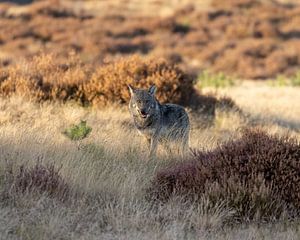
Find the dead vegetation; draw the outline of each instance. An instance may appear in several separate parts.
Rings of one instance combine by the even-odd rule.
[[[6,66],[15,62],[21,57],[34,56],[42,50],[46,52],[57,53],[60,60],[67,61],[69,51],[74,51],[79,54],[83,62],[96,62],[102,64],[107,59],[122,55],[140,54],[145,55],[163,56],[175,62],[192,71],[207,69],[216,72],[220,72],[248,79],[272,78],[279,74],[290,75],[294,74],[300,66],[299,59],[299,19],[300,7],[295,4],[285,4],[274,1],[239,0],[226,2],[212,1],[211,8],[201,11],[192,5],[177,11],[172,16],[162,17],[148,17],[127,14],[125,9],[117,15],[109,12],[99,15],[91,14],[87,11],[80,11],[71,5],[67,5],[63,2],[39,1],[25,6],[19,7],[8,4],[1,4],[0,25],[0,45],[2,65]]]
[[[137,56],[125,59],[121,61],[98,68],[92,76],[91,79],[83,88],[86,93],[87,99],[90,102],[111,102],[128,103],[130,98],[127,86],[127,84],[131,84],[139,88],[146,88],[153,84],[154,84],[158,87],[157,97],[162,103],[170,102],[179,103],[183,105],[188,105],[193,95],[197,95],[193,86],[193,81],[192,77],[185,73],[178,67],[164,60],[150,59],[152,60],[144,60]]]
[[[136,56],[127,57],[98,66],[81,62],[77,55],[70,55],[68,61],[61,63],[55,57],[55,55],[44,55],[42,54],[30,60],[16,66],[10,66],[0,70],[0,96],[7,97],[14,95],[18,95],[37,102],[52,101],[66,102],[67,101],[74,101],[84,106],[92,106],[101,107],[113,104],[123,105],[128,103],[130,97],[129,94],[127,84],[131,84],[136,87],[143,88],[147,88],[154,83],[158,87],[157,96],[158,100],[163,103],[170,102],[180,104],[211,116],[214,116],[216,107],[224,103],[224,98],[219,100],[216,96],[210,95],[201,95],[194,87],[194,81],[193,77],[182,70],[178,66],[163,59],[149,59]],[[227,104],[227,108],[235,108],[235,103],[231,100],[230,104]]]

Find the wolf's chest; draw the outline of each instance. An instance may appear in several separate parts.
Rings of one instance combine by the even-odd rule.
[[[147,128],[145,129],[138,129],[138,132],[139,134],[148,138],[151,138],[155,133],[156,129],[152,128]]]

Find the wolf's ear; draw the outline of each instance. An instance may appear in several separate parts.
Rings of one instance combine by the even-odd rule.
[[[127,85],[131,94],[131,95],[135,95],[134,94],[135,89],[129,84]]]
[[[149,93],[154,96],[156,92],[156,88],[157,89],[155,85],[152,85],[149,89]]]

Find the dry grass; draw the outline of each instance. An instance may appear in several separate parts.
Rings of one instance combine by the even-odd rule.
[[[0,216],[0,230],[2,239],[52,239],[56,238],[71,239],[222,239],[283,239],[295,239],[299,237],[299,228],[297,223],[291,223],[283,216],[278,222],[261,225],[255,223],[238,225],[237,227],[225,225],[235,213],[222,202],[212,207],[206,198],[195,204],[182,204],[180,199],[173,199],[166,204],[161,205],[153,204],[145,199],[145,192],[156,171],[179,161],[169,157],[161,150],[156,161],[145,162],[147,152],[141,137],[133,130],[127,109],[114,106],[103,109],[83,108],[73,103],[62,104],[56,103],[45,103],[39,104],[25,100],[19,96],[12,97],[0,100],[0,188],[1,195]],[[198,125],[198,118],[194,115],[192,122],[191,147],[210,151],[219,144],[240,137],[240,128],[249,125],[259,125],[269,133],[289,134],[300,140],[299,125],[300,94],[297,88],[273,88],[246,84],[223,90],[242,106],[243,110],[252,114],[251,119],[245,119],[237,113],[217,111],[215,125],[202,130]],[[38,162],[44,166],[53,164],[70,189],[67,201],[63,201],[48,194],[32,191],[13,193],[5,175],[8,167],[12,165],[12,174],[17,174],[20,166],[25,165],[30,169]],[[65,128],[80,121],[85,119],[92,130],[88,137],[78,142],[73,142],[62,134]]]
[[[300,126],[299,119],[300,111],[298,103],[300,101],[299,94],[299,88],[295,87],[273,87],[261,82],[247,81],[240,86],[224,89],[219,89],[217,94],[230,96],[234,101],[238,102],[238,105],[242,108],[244,112],[248,112],[252,114],[252,123],[255,124],[260,122],[264,122],[269,131],[273,133],[280,132],[285,128],[296,131],[298,134]],[[293,134],[293,131],[290,133]]]

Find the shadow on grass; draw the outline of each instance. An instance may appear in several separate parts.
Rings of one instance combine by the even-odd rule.
[[[268,114],[268,116],[265,116],[261,114],[255,114],[247,113],[243,115],[245,116],[243,117],[248,118],[250,124],[254,126],[257,125],[265,125],[266,123],[270,123],[286,129],[294,131],[298,133],[299,131],[300,133],[300,121],[292,120],[273,114]]]

